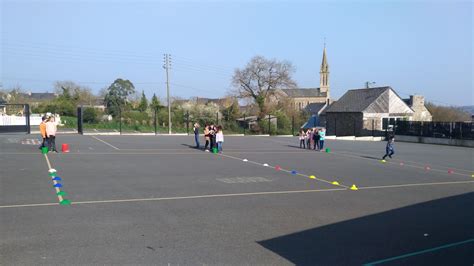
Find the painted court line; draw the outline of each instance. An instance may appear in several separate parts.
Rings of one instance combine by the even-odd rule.
[[[90,201],[83,201],[71,202],[71,205],[86,204],[109,203],[132,202],[158,201],[171,200],[191,199],[210,198],[233,197],[244,196],[254,196],[265,195],[284,194],[307,193],[325,192],[330,191],[336,191],[347,190],[340,188],[335,188],[333,189],[320,189],[310,190],[288,191],[278,191],[256,192],[245,193],[223,194],[216,194],[193,196],[172,197],[154,198],[147,198],[125,199],[108,200]],[[28,207],[47,206],[60,205],[57,203],[44,203],[42,204],[34,204],[14,205],[10,205],[0,206],[0,208],[9,208]]]
[[[409,160],[391,159],[399,163],[401,162],[406,163],[408,162],[414,164],[423,166],[423,167],[427,165],[431,165],[431,163],[425,162],[427,163],[417,162]],[[445,165],[441,165],[437,163],[436,164],[436,165],[443,168],[456,170],[469,173],[474,172],[474,168],[473,170],[461,169],[462,168],[449,167]],[[374,157],[374,155],[367,154],[354,152],[346,151],[341,151],[341,153],[344,153],[357,155]]]
[[[349,187],[344,185],[338,184],[337,185],[330,181],[316,177],[312,178],[314,179],[323,182],[333,185],[345,188],[345,189],[349,189]],[[224,154],[218,154],[220,155],[224,157],[225,157],[242,161],[244,159]],[[248,160],[246,162],[261,166],[263,166],[265,165],[264,164]],[[299,173],[296,173],[296,175],[309,178],[311,176],[303,174]],[[291,174],[293,172],[291,171],[286,169],[280,168],[280,171],[283,171]],[[270,168],[275,169],[275,167],[273,166],[265,166]]]
[[[379,164],[381,164],[379,160],[368,158],[364,158],[359,156],[338,152],[332,152],[328,154],[331,154],[335,156],[339,156],[357,159],[362,160],[366,160]],[[407,164],[405,162],[404,166],[418,169],[426,171],[425,168],[417,165],[413,165]],[[432,168],[428,171],[440,172],[438,173],[448,174],[447,171]],[[463,173],[455,172],[454,172],[450,174],[452,175],[465,176],[469,177],[472,175]],[[386,161],[385,164],[395,165],[393,166],[399,165],[399,163],[395,162]]]
[[[474,239],[469,239],[462,241],[448,244],[432,248],[419,251],[406,254],[394,257],[376,261],[365,264],[364,265],[364,266],[368,266],[375,265],[383,263],[401,259],[418,255],[431,252],[448,248],[465,244],[469,243],[474,242]],[[468,262],[467,261],[466,265],[470,263]]]
[[[61,202],[64,200],[62,196],[59,192],[60,192],[60,189],[58,187],[54,187],[56,191],[56,194],[60,203]],[[47,155],[48,154],[44,154],[44,156],[46,160],[48,166],[48,170],[54,169],[51,166],[51,164]],[[59,184],[58,183],[58,182],[54,180],[51,181],[53,181],[53,185]]]
[[[89,136],[111,147],[115,149],[116,150],[120,150],[120,149],[109,143],[105,141],[94,136]]]
[[[286,191],[277,191],[255,192],[245,193],[223,194],[213,194],[209,195],[189,196],[175,197],[153,198],[146,198],[126,199],[91,201],[87,201],[71,202],[71,205],[86,204],[112,203],[129,202],[163,201],[166,200],[194,199],[207,198],[235,197],[242,196],[274,195],[277,194],[288,194],[311,193],[323,192],[338,191],[347,191],[347,188],[335,188],[331,189],[322,189],[308,190]],[[461,181],[457,182],[449,182],[429,183],[425,183],[398,185],[390,185],[370,187],[362,187],[358,189],[374,189],[397,188],[420,186],[447,185],[463,184],[470,183],[474,183],[474,181]],[[0,209],[5,208],[35,207],[48,206],[55,206],[60,204],[58,203],[43,203],[39,204],[32,204],[12,205],[8,205],[0,206]]]

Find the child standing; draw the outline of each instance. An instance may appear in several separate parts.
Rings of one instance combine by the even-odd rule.
[[[222,153],[222,146],[224,141],[224,137],[222,129],[222,126],[218,126],[217,128],[216,139],[218,151],[220,153]]]
[[[42,121],[39,126],[41,135],[42,137],[42,143],[39,149],[43,149],[41,148],[49,146],[46,131],[46,116],[43,116],[42,119]]]
[[[46,123],[46,134],[48,138],[49,142],[48,140],[49,151],[52,152],[58,153],[55,142],[55,137],[57,130],[57,122],[56,122],[54,117],[50,117]]]
[[[300,144],[300,148],[306,148],[305,146],[305,142],[306,134],[303,128],[302,130],[301,128],[299,136]]]
[[[392,156],[394,153],[394,137],[392,136],[390,136],[387,143],[386,148],[386,153],[383,157],[382,159],[385,160],[386,157],[392,158]]]
[[[209,146],[210,139],[209,135],[210,133],[209,126],[210,125],[206,124],[204,129],[205,143],[205,148],[204,148],[206,152],[209,152],[208,146]]]
[[[306,137],[307,149],[311,149],[312,135],[312,130],[310,129],[308,129],[306,133]]]
[[[319,131],[318,136],[319,134],[319,150],[322,151],[324,147],[325,135],[325,129],[323,128]]]
[[[212,151],[214,147],[215,149],[216,144],[215,135],[216,133],[215,128],[213,124],[211,124],[209,128],[210,147],[211,152]]]
[[[314,150],[315,150],[319,151],[320,143],[319,144],[320,140],[319,131],[318,129],[314,129],[313,137],[314,141]]]
[[[200,125],[197,123],[195,123],[193,129],[194,134],[195,138],[196,148],[198,149],[200,148],[199,137],[199,131]]]

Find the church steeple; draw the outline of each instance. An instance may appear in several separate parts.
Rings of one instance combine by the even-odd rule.
[[[320,72],[320,90],[321,92],[325,92],[327,93],[327,97],[329,100],[329,66],[327,62],[326,49],[326,45],[324,45],[322,62]]]

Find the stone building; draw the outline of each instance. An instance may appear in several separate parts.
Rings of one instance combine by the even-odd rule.
[[[432,116],[428,109],[426,108],[425,103],[424,96],[420,95],[411,95],[409,99],[404,99],[404,102],[414,111],[414,115],[412,116],[412,120],[415,121],[432,121]]]
[[[398,119],[409,120],[414,120],[416,112],[390,87],[379,87],[375,88],[369,88],[349,90],[336,102],[332,104],[325,110],[327,133],[328,135],[345,136],[359,136],[382,135],[388,122],[392,122]],[[414,105],[421,104],[419,97],[413,96]],[[422,109],[420,106],[415,109]],[[422,116],[421,112],[418,116]]]
[[[284,97],[290,100],[293,107],[297,110],[304,110],[309,105],[313,103],[329,103],[330,95],[329,72],[329,66],[327,60],[326,52],[326,48],[324,46],[323,52],[323,56],[320,71],[320,88],[308,88],[286,89],[278,89],[275,93],[276,98],[280,98]]]

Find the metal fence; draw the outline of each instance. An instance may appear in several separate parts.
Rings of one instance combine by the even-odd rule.
[[[199,123],[202,130],[206,124],[220,125],[226,134],[264,135],[296,135],[304,122],[306,122],[306,117],[301,117],[289,116],[281,113],[275,114],[267,114],[261,117],[242,114],[237,117],[230,117],[219,112],[202,116],[196,117],[188,112],[172,112],[171,117],[171,133],[182,133],[193,134],[192,130],[195,123]],[[115,116],[107,115],[107,110],[98,110],[91,107],[77,107],[77,118],[70,118],[69,124],[75,124],[79,133],[115,132],[120,134],[125,133],[136,133],[165,134],[169,132],[169,126],[167,110],[160,109],[144,112],[120,110]]]
[[[394,130],[396,135],[404,135],[426,137],[438,138],[455,139],[461,139],[474,140],[474,128],[472,122],[430,122],[408,121],[404,121],[398,120],[395,124]]]

